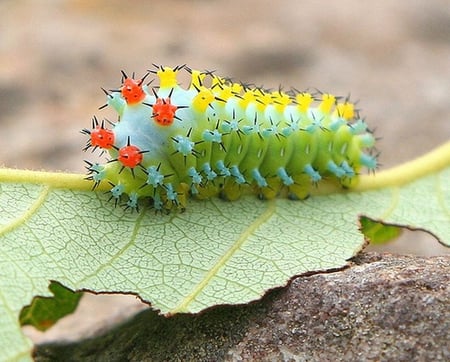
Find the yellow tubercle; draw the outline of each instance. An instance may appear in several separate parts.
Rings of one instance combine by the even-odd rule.
[[[176,75],[177,75],[177,71],[169,67],[164,67],[157,71],[157,76],[159,77],[160,83],[160,89],[167,89],[174,88],[178,85]]]
[[[235,94],[233,95],[237,95],[241,94],[242,90],[243,90],[243,86],[241,84],[235,83],[231,83],[233,84],[230,84],[231,91]]]
[[[355,114],[354,109],[354,104],[349,102],[345,102],[345,103],[338,103],[334,112],[333,115],[340,117],[346,120],[350,120],[353,119]]]
[[[233,88],[225,83],[224,82],[221,86],[217,86],[213,88],[215,92],[216,97],[221,100],[226,101],[230,98],[236,95],[236,94],[233,90]]]
[[[283,92],[279,91],[275,92],[274,91],[271,95],[272,97],[272,101],[274,105],[276,110],[279,112],[283,112],[287,105],[291,104],[291,97],[287,94]]]
[[[324,93],[322,96],[322,101],[319,106],[319,108],[323,113],[328,114],[330,113],[332,108],[334,107],[336,103],[336,97],[330,94]]]
[[[298,110],[302,113],[306,113],[311,104],[314,100],[313,96],[309,93],[304,92],[296,95],[296,101]]]
[[[197,95],[193,98],[192,105],[195,110],[199,112],[205,112],[206,108],[215,100],[215,97],[211,90],[207,88],[203,87],[202,86]]]
[[[214,75],[213,75],[211,79],[211,89],[215,90],[222,89],[225,87],[227,87],[226,81],[222,78],[218,76]]]
[[[261,93],[257,95],[256,100],[257,98],[257,110],[261,112],[263,112],[267,106],[267,105],[272,103],[273,101],[271,94],[269,94],[267,93],[262,91]]]
[[[239,102],[239,106],[245,109],[249,104],[250,103],[255,101],[255,96],[253,92],[254,91],[248,90],[241,96],[241,98]]]
[[[201,89],[203,86],[203,81],[206,75],[206,74],[196,70],[192,70],[191,77],[191,82],[190,89]]]

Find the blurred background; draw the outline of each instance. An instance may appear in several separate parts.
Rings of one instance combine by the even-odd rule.
[[[1,0],[0,8],[0,164],[7,167],[84,172],[82,148],[86,140],[78,131],[89,126],[92,115],[116,119],[113,111],[97,109],[106,102],[100,87],[117,88],[120,84],[120,70],[142,76],[154,63],[171,66],[186,64],[198,70],[216,70],[218,74],[269,88],[294,87],[300,90],[315,88],[357,100],[363,115],[379,137],[380,163],[384,169],[421,155],[450,138],[450,8],[447,0],[374,1],[362,0],[317,1],[313,0],[196,0],[134,1],[104,0],[100,1],[80,0],[41,1]],[[77,315],[69,317],[44,335],[31,332],[35,341],[86,336],[144,307],[134,297],[89,295],[84,297]],[[409,231],[393,244],[371,249],[427,255],[449,253],[425,233]]]

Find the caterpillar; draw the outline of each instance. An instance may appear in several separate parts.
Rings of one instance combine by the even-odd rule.
[[[128,208],[138,209],[141,199],[148,199],[155,210],[185,209],[188,197],[205,198],[219,196],[227,200],[235,200],[249,190],[265,200],[276,197],[283,191],[292,199],[304,199],[309,195],[311,188],[325,178],[348,187],[356,182],[363,167],[373,172],[377,166],[377,157],[374,153],[375,137],[350,101],[327,93],[300,91],[270,90],[238,83],[206,71],[193,70],[185,65],[172,68],[155,65],[155,70],[149,70],[140,80],[122,71],[122,84],[118,89],[104,90],[108,102],[102,107],[111,106],[118,114],[118,121],[92,119],[92,128],[80,131],[89,137],[85,148],[109,153],[109,159],[103,164],[87,161],[88,179],[93,181],[95,187],[105,181],[111,185],[110,198]],[[176,77],[181,72],[187,72],[191,84],[183,89]],[[144,84],[146,78],[153,73],[159,79],[159,85]]]

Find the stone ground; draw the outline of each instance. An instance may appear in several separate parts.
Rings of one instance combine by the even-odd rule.
[[[0,5],[0,133],[2,140],[0,163],[8,167],[84,172],[82,147],[85,141],[78,131],[89,124],[93,115],[114,117],[112,113],[96,110],[105,102],[100,87],[113,88],[120,84],[120,69],[142,75],[153,63],[173,66],[186,63],[193,68],[215,70],[222,75],[276,89],[281,85],[302,89],[313,88],[346,96],[350,94],[356,100],[368,122],[382,138],[379,143],[381,168],[387,168],[422,154],[449,139],[450,131],[450,80],[450,9],[446,0],[429,0],[391,1],[345,0],[321,2],[312,0],[257,0],[135,1],[128,3],[116,0],[91,1],[87,0],[50,2],[3,0]],[[143,307],[131,297],[86,295],[83,299],[79,314],[43,335],[31,332],[35,341],[66,338],[77,338],[104,328]],[[396,252],[434,255],[448,252],[423,233],[408,233],[388,249]]]
[[[339,272],[324,273],[296,278],[288,287],[268,293],[259,302],[238,306],[220,306],[207,310],[199,315],[179,314],[168,319],[151,310],[144,311],[110,332],[95,338],[72,344],[39,346],[35,355],[37,362],[56,361],[196,361],[375,361],[442,362],[450,360],[450,287],[447,282],[450,269],[450,255],[437,257],[399,256],[376,253],[363,253],[353,259],[352,267]]]

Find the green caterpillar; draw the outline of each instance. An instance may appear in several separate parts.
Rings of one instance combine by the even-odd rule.
[[[324,178],[336,181],[345,187],[355,184],[362,167],[372,171],[377,168],[377,159],[373,154],[375,138],[348,100],[339,101],[334,95],[292,91],[271,91],[236,83],[208,72],[195,71],[183,65],[173,68],[159,66],[139,80],[128,77],[124,72],[120,90],[106,91],[108,104],[119,113],[118,123],[99,121],[94,117],[91,129],[81,130],[89,137],[85,150],[92,148],[109,152],[110,159],[104,164],[88,162],[89,178],[97,185],[104,180],[111,184],[111,198],[129,208],[137,209],[141,199],[148,198],[156,210],[167,210],[186,207],[188,196],[207,198],[218,195],[228,200],[235,200],[246,190],[253,190],[259,197],[269,199],[275,197],[284,189],[290,198],[302,199],[308,196],[311,188]],[[181,71],[187,71],[191,76],[190,85],[187,89],[181,87],[176,76]],[[154,72],[159,79],[159,86],[144,85],[145,78]]]

